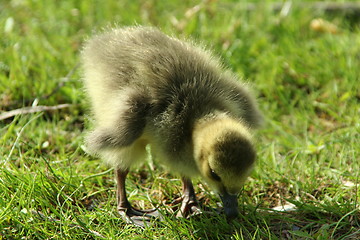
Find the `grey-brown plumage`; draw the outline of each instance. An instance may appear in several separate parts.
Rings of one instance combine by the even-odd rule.
[[[218,59],[202,48],[194,46],[192,43],[167,36],[155,28],[145,27],[126,27],[110,31],[96,36],[88,41],[82,53],[82,58],[84,69],[84,84],[90,98],[95,122],[94,130],[87,135],[86,142],[90,151],[116,167],[118,179],[118,209],[130,217],[144,213],[133,209],[127,199],[122,184],[130,167],[146,158],[145,146],[150,143],[152,154],[172,170],[181,174],[184,184],[184,201],[181,211],[192,211],[188,206],[196,202],[190,178],[196,176],[202,176],[222,197],[227,215],[232,216],[237,214],[234,194],[238,192],[253,166],[255,159],[255,151],[252,143],[250,131],[258,126],[262,119],[254,100],[244,84],[239,82],[233,74],[223,68]]]

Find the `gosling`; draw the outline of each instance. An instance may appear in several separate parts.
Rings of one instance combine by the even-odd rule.
[[[90,99],[94,120],[94,129],[88,132],[86,139],[86,145],[90,153],[100,157],[114,167],[117,184],[117,209],[126,222],[142,226],[154,216],[158,215],[157,210],[140,210],[132,207],[126,195],[125,180],[130,168],[146,159],[146,146],[150,144],[152,154],[162,163],[181,176],[183,187],[183,197],[180,213],[185,217],[201,211],[197,204],[191,178],[201,176],[220,196],[223,203],[225,215],[231,220],[238,215],[237,195],[254,165],[256,156],[251,131],[260,125],[262,118],[254,98],[245,85],[221,65],[220,61],[209,52],[189,41],[183,41],[166,35],[156,28],[136,26],[116,29],[97,35],[87,41],[82,51],[83,77],[85,89]]]

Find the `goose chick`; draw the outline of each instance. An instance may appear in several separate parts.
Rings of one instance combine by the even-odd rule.
[[[237,194],[254,165],[255,155],[251,133],[263,120],[256,104],[254,98],[244,85],[231,73],[222,67],[219,60],[210,53],[188,41],[183,41],[166,35],[155,28],[138,26],[114,29],[98,35],[87,41],[82,52],[85,88],[90,100],[94,118],[94,129],[89,132],[86,138],[86,144],[91,153],[99,156],[114,167],[117,181],[117,198],[118,210],[126,221],[141,225],[141,221],[157,214],[155,211],[146,211],[133,208],[127,198],[125,188],[125,180],[130,168],[145,159],[147,153],[145,147],[150,144],[152,153],[162,163],[181,175],[183,186],[183,201],[180,211],[184,216],[199,211],[191,178],[199,175],[218,192],[223,202],[225,213],[229,218],[237,217]]]

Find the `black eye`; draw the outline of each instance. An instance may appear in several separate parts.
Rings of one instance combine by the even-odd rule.
[[[211,168],[210,173],[211,177],[215,180],[220,182],[221,180],[221,179]]]

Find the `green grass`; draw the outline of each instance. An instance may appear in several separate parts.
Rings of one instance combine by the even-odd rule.
[[[247,11],[236,1],[206,1],[195,3],[191,1],[86,1],[68,0],[56,1],[34,0],[12,1],[0,0],[0,110],[4,112],[34,104],[43,105],[73,104],[69,109],[21,115],[0,121],[0,239],[239,239],[360,239],[359,183],[360,171],[360,103],[360,39],[359,22],[342,14],[327,15],[325,12],[294,8],[284,18],[263,4],[253,11]],[[157,206],[166,213],[166,221],[150,228],[140,229],[125,225],[116,212],[113,173],[100,161],[85,154],[81,146],[83,129],[87,124],[88,105],[81,86],[81,69],[77,67],[82,43],[93,32],[110,25],[129,25],[134,24],[153,25],[181,37],[191,37],[206,44],[222,57],[225,64],[240,76],[252,83],[259,100],[259,104],[266,117],[266,124],[257,134],[258,164],[239,198],[241,214],[231,225],[221,216],[176,219],[171,213],[171,200],[181,195],[181,184],[176,175],[171,175],[163,168],[150,160],[130,176],[127,185],[131,201],[140,207]],[[216,208],[219,200],[206,185],[196,180],[195,185],[201,204]],[[310,21],[319,17],[336,25],[339,33],[318,32],[310,28]],[[271,209],[289,203],[296,205],[295,211],[280,212]]]

